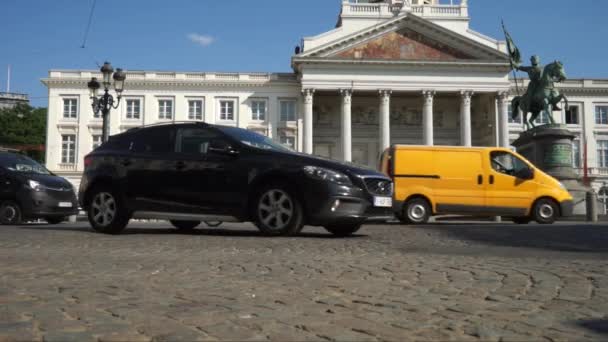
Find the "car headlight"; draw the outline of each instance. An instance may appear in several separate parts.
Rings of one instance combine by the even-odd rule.
[[[313,166],[304,166],[304,172],[309,176],[316,179],[320,180],[329,181],[337,184],[346,185],[352,185],[352,182],[348,176],[342,173],[337,172],[329,169]]]
[[[29,188],[36,191],[40,191],[43,190],[43,186],[37,181],[32,180],[28,180],[28,182],[27,184]]]

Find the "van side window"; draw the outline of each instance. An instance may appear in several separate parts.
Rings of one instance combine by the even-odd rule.
[[[512,154],[507,152],[501,151],[496,151],[491,153],[491,164],[492,168],[496,171],[510,176],[514,176],[523,170],[529,169],[529,166],[519,158]]]

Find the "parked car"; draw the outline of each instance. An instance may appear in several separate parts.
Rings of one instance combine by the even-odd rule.
[[[534,221],[543,224],[552,224],[561,216],[571,216],[573,211],[573,198],[564,186],[557,180],[537,168],[519,154],[503,148],[487,148],[394,146],[385,151],[381,158],[380,169],[394,179],[395,187],[394,209],[398,218],[406,223],[421,224],[428,222],[430,216],[450,214],[481,216],[497,216],[510,217],[515,223],[524,224]]]
[[[28,157],[20,154],[9,152],[0,152],[0,223],[13,225],[18,224],[25,220],[36,219],[43,219],[52,224],[57,224],[66,220],[68,216],[78,214],[78,205],[74,187],[66,180],[49,172],[46,168]]]
[[[264,136],[244,129],[200,123],[175,123],[136,128],[115,136],[85,157],[85,168],[80,187],[79,198],[93,228],[102,233],[117,234],[123,230],[131,218],[168,220],[179,230],[193,230],[203,221],[238,222],[254,222],[263,233],[269,235],[291,235],[299,233],[304,225],[322,226],[335,235],[346,236],[355,233],[366,220],[375,219],[382,220],[394,217],[392,210],[392,182],[388,177],[374,170],[294,152]]]

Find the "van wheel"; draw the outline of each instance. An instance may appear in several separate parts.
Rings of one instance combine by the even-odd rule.
[[[425,199],[419,198],[415,198],[409,201],[404,205],[403,222],[411,224],[427,224],[432,214],[430,204]]]
[[[199,226],[201,222],[199,221],[179,221],[171,220],[170,223],[176,228],[181,231],[186,231],[184,232],[192,231],[197,227]]]
[[[527,217],[515,217],[511,219],[515,224],[524,225],[529,224],[532,220],[531,218]]]
[[[0,224],[7,225],[17,225],[21,224],[22,220],[22,214],[20,206],[16,202],[12,201],[4,201],[0,206]]]
[[[537,201],[533,209],[533,216],[534,220],[540,224],[553,224],[556,220],[559,213],[558,208],[554,201],[544,198]]]
[[[106,234],[120,234],[127,225],[130,219],[130,214],[119,192],[108,186],[100,186],[93,189],[90,196],[91,200],[87,210],[87,215],[92,228],[98,232]]]
[[[345,224],[341,225],[337,224],[338,225],[332,225],[323,227],[327,230],[327,231],[338,237],[347,237],[352,235],[361,229],[361,224],[349,224],[351,225]]]
[[[270,236],[289,236],[298,234],[303,229],[303,211],[300,202],[290,189],[284,184],[271,184],[261,188],[257,193],[251,209],[254,223],[263,234]]]

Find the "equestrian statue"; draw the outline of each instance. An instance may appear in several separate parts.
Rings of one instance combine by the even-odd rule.
[[[554,84],[556,82],[562,82],[566,80],[566,76],[563,64],[557,60],[543,68],[540,63],[540,59],[537,55],[531,57],[531,66],[522,66],[521,55],[518,49],[503,24],[503,29],[505,33],[512,71],[516,70],[528,73],[530,80],[528,87],[524,95],[515,97],[512,101],[512,115],[513,119],[517,118],[520,109],[524,115],[523,118],[527,130],[536,127],[534,122],[539,116],[544,111],[548,116],[550,124],[556,124],[553,115],[553,111],[561,110],[559,103],[563,100],[566,104],[566,109],[568,109],[568,101],[566,97],[557,90]],[[527,120],[528,113],[531,113],[531,117]]]

